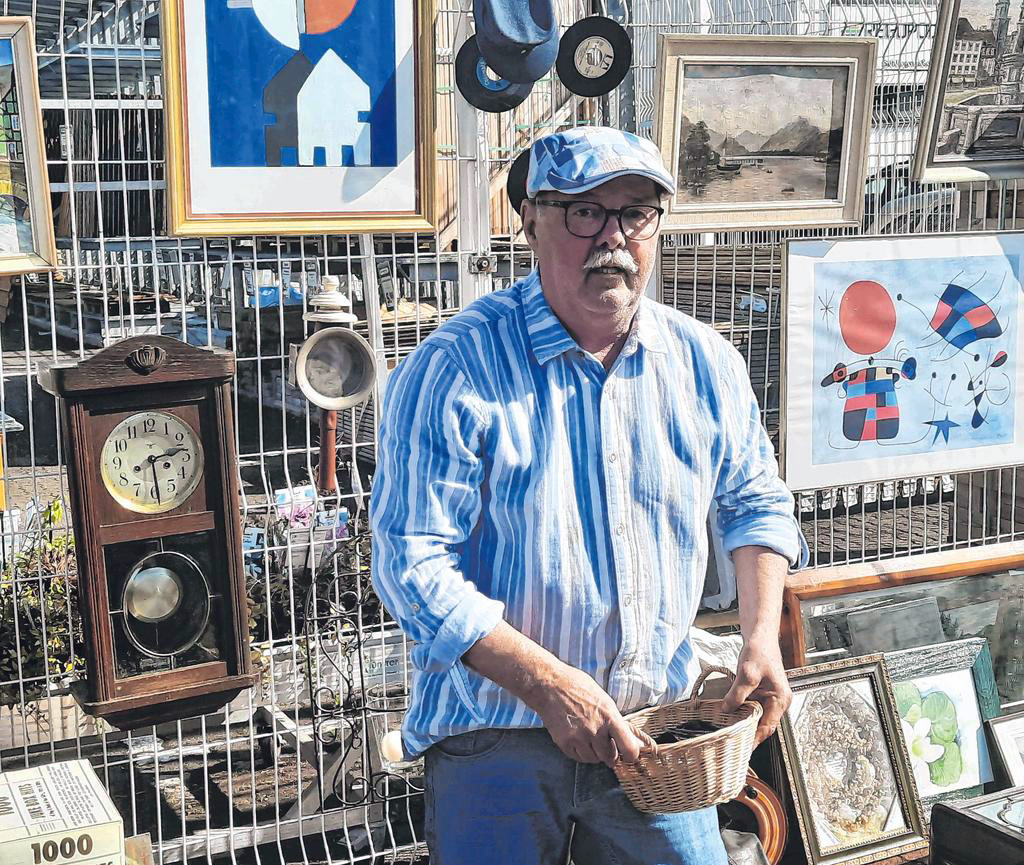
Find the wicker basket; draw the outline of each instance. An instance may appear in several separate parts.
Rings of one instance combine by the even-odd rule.
[[[724,711],[722,699],[700,699],[700,691],[708,675],[717,671],[733,678],[733,673],[725,668],[713,667],[704,670],[697,680],[689,700],[642,710],[625,717],[647,739],[691,720],[701,720],[722,727],[716,731],[666,745],[653,745],[642,750],[639,760],[631,764],[619,760],[615,765],[615,772],[630,801],[638,810],[649,813],[669,813],[696,810],[737,798],[744,786],[757,726],[762,714],[762,707],[754,701],[743,702],[734,712]]]

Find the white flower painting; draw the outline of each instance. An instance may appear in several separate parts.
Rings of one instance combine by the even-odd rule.
[[[971,670],[966,670],[916,677],[912,680],[894,684],[894,691],[903,734],[920,795],[925,797],[971,787],[992,780],[991,766],[984,740],[984,732]]]

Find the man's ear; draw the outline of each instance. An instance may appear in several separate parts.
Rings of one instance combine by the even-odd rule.
[[[523,224],[523,233],[528,243],[532,250],[537,251],[536,223],[538,216],[538,209],[534,203],[527,199],[522,202],[521,207],[521,216]]]

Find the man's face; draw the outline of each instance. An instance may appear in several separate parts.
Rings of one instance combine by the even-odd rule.
[[[545,295],[555,312],[571,330],[575,330],[574,323],[598,316],[632,313],[655,265],[658,245],[658,234],[643,240],[629,240],[623,235],[617,217],[610,215],[603,229],[594,237],[580,238],[567,230],[565,209],[527,202],[523,206],[524,234],[538,258]],[[650,179],[635,175],[627,175],[610,181],[596,188],[574,196],[544,191],[537,196],[541,199],[571,202],[588,201],[613,209],[639,204],[659,206],[658,187]],[[634,264],[635,268],[612,265],[603,267],[595,266],[609,254],[620,258],[620,265]]]

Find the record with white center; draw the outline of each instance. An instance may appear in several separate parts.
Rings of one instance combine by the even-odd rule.
[[[596,97],[608,93],[620,84],[628,72],[632,59],[632,45],[627,31],[616,22],[603,16],[591,16],[574,23],[561,38],[556,63],[557,74],[564,86],[571,92],[584,97]]]

